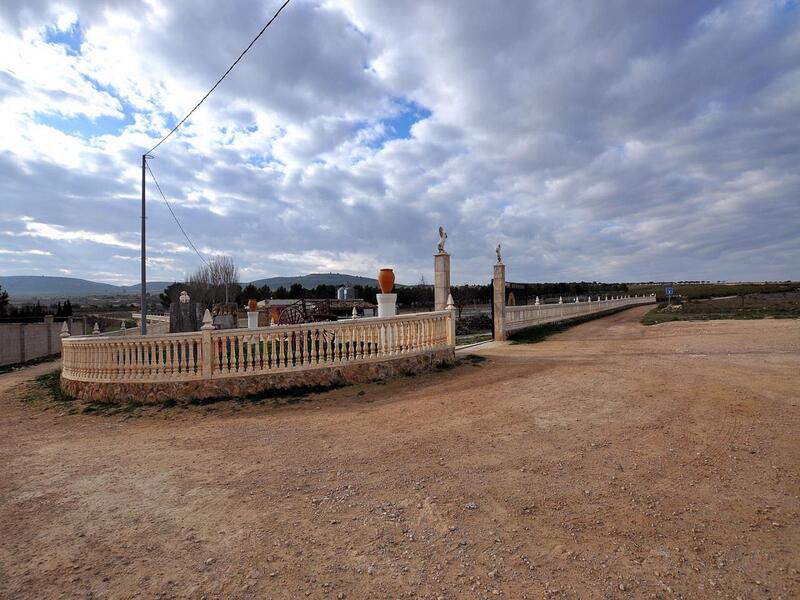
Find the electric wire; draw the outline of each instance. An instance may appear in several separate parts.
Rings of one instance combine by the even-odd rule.
[[[274,14],[271,18],[238,57],[213,86],[189,112],[178,124],[174,127],[152,148],[146,154],[151,153],[169,138],[199,107],[217,87],[233,69],[242,58],[250,49],[288,4],[292,0],[286,0]]]
[[[208,266],[208,262],[206,260],[196,247],[183,227],[166,198],[149,164],[146,160],[145,162],[146,167],[164,202],[180,230],[191,247],[201,260]]]

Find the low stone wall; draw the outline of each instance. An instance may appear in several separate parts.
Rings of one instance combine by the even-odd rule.
[[[373,381],[404,375],[417,374],[441,366],[454,364],[455,356],[453,347],[434,351],[389,359],[385,358],[336,365],[330,367],[301,369],[257,375],[236,376],[168,382],[117,383],[80,381],[61,378],[61,388],[66,393],[86,401],[108,401],[120,403],[132,403],[155,404],[170,400],[203,399],[221,397],[243,397],[260,393],[301,388],[325,387]]]

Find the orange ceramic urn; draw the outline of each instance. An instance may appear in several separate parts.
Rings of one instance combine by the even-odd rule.
[[[382,293],[387,294],[391,293],[394,286],[395,281],[395,277],[393,269],[385,268],[379,270],[378,277],[378,282]]]
[[[257,300],[255,299],[250,299],[248,303],[248,310],[253,311],[257,310]]]

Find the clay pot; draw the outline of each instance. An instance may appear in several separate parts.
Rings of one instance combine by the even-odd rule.
[[[385,268],[379,270],[378,277],[378,282],[382,293],[387,294],[391,293],[394,286],[395,281],[395,277],[393,269]]]
[[[248,309],[251,311],[256,311],[257,309],[257,300],[255,299],[250,299],[248,302]]]

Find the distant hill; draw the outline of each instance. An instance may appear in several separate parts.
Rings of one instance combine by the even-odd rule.
[[[77,278],[46,276],[0,276],[0,285],[13,298],[59,298],[104,295],[138,295],[141,287],[137,284],[120,286]],[[336,273],[312,274],[290,277],[274,277],[256,280],[252,283],[259,287],[267,284],[273,291],[282,285],[287,289],[294,283],[301,283],[305,288],[310,289],[322,284],[331,285],[363,285],[377,286],[377,280],[359,276]],[[148,294],[160,294],[172,281],[156,281],[147,283]]]
[[[118,287],[110,284],[100,283],[78,278],[41,276],[1,276],[0,284],[11,296],[38,297],[57,295],[64,295],[111,294],[118,293]]]
[[[157,281],[155,282],[147,282],[147,290],[149,294],[159,294],[164,291],[165,288],[173,283],[172,281]],[[139,295],[141,287],[139,283],[134,285],[122,286],[116,286],[120,292],[117,293]]]
[[[0,285],[11,297],[34,298],[104,295],[138,295],[140,289],[140,285],[120,286],[77,278],[46,276],[0,276]],[[148,282],[147,287],[150,294],[159,294],[170,282]]]
[[[311,289],[319,285],[332,285],[337,286],[346,285],[377,286],[378,283],[376,279],[353,275],[337,273],[320,273],[300,276],[284,277],[274,277],[256,280],[251,282],[258,287],[265,285],[269,286],[272,291],[282,286],[288,289],[293,283],[299,283],[307,289]]]

